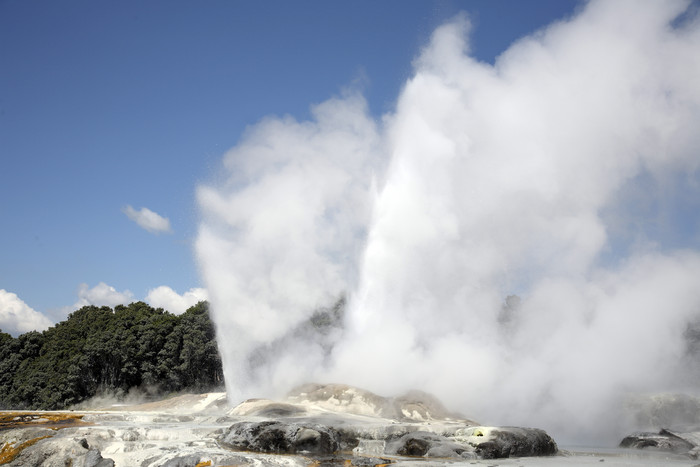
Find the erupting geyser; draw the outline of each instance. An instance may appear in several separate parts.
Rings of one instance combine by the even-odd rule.
[[[198,190],[202,219],[196,248],[216,319],[229,394],[233,402],[247,396],[272,396],[304,381],[339,381],[390,395],[413,387],[437,394],[449,407],[488,423],[539,426],[561,437],[618,429],[620,399],[630,392],[684,391],[699,379],[688,370],[686,328],[700,316],[700,234],[697,220],[683,215],[699,205],[700,140],[700,23],[690,2],[593,1],[576,16],[516,42],[491,65],[469,58],[468,18],[462,16],[437,29],[415,62],[415,73],[402,90],[394,112],[377,120],[369,115],[363,98],[354,92],[313,107],[313,122],[271,117],[253,127],[224,160],[226,179]],[[320,307],[330,307],[344,294],[347,298],[342,326],[329,326],[310,339],[303,326]]]

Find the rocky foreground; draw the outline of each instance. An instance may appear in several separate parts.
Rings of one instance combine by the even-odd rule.
[[[372,466],[392,464],[397,466],[490,465],[594,465],[598,458],[578,458],[577,463],[571,463],[572,456],[560,453],[554,440],[544,431],[534,428],[481,426],[473,421],[449,412],[434,398],[424,393],[412,392],[398,398],[385,398],[363,390],[342,385],[311,385],[296,388],[284,401],[257,399],[246,401],[233,408],[227,407],[225,393],[181,396],[163,401],[127,407],[111,407],[100,410],[65,412],[0,412],[0,464],[23,466],[166,466],[171,467],[236,466]]]
[[[340,465],[372,466],[436,458],[448,461],[505,458],[516,456],[549,456],[557,453],[557,445],[544,431],[531,428],[487,427],[447,412],[439,402],[427,394],[415,392],[396,398],[386,398],[355,388],[339,385],[307,385],[294,390],[285,401],[249,400],[232,409],[226,408],[225,394],[187,395],[160,402],[125,408],[79,412],[5,412],[0,423],[0,462],[8,465],[134,466],[165,466],[262,465],[277,466]]]

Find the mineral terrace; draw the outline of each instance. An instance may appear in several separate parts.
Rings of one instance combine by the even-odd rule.
[[[171,467],[236,466],[371,466],[394,464],[398,466],[487,465],[594,465],[603,458],[574,456],[559,450],[554,440],[546,432],[535,428],[482,426],[473,421],[449,412],[434,398],[422,392],[411,392],[397,398],[387,398],[350,386],[308,384],[295,389],[282,401],[250,399],[233,408],[227,407],[225,393],[185,395],[163,401],[127,407],[109,407],[102,410],[55,412],[0,412],[0,463],[12,466],[164,466]]]

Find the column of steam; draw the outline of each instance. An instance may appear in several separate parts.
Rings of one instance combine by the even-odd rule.
[[[198,259],[210,296],[229,396],[233,402],[251,396],[274,396],[312,378],[324,365],[317,345],[299,339],[297,330],[318,308],[331,305],[355,284],[355,271],[369,216],[372,181],[382,162],[376,125],[368,115],[365,100],[355,93],[340,99],[332,99],[312,108],[314,121],[299,123],[289,118],[265,120],[250,130],[239,145],[225,156],[223,181],[219,185],[199,187],[198,196],[202,219],[196,245]]]

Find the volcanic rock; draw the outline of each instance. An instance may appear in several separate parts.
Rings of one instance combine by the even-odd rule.
[[[558,448],[554,440],[543,430],[534,428],[512,427],[473,427],[462,429],[455,433],[454,439],[472,446],[477,456],[484,459],[490,459],[514,457],[549,456],[558,453]]]
[[[111,459],[107,459],[103,458],[99,450],[92,448],[94,449],[89,449],[87,454],[86,454],[84,463],[85,467],[114,467],[114,461]]]
[[[620,442],[619,447],[626,448],[645,449],[650,448],[668,451],[688,451],[693,446],[682,440],[659,433],[645,432],[636,432],[627,436]]]
[[[698,458],[698,448],[700,445],[700,431],[688,431],[663,429],[656,433],[652,432],[637,432],[627,436],[620,442],[619,447],[626,448],[655,450],[669,452],[686,454],[694,458]]]
[[[392,442],[387,450],[388,453],[395,454],[402,456],[422,457],[453,458],[465,458],[472,459],[476,458],[473,447],[456,443],[448,438],[433,433],[423,432],[414,432],[403,436],[399,440]]]
[[[221,443],[234,449],[266,453],[285,454],[294,454],[298,453],[311,454],[331,454],[338,451],[340,437],[337,431],[329,427],[320,425],[292,423],[277,421],[264,421],[262,422],[240,422],[233,425],[219,438]]]

